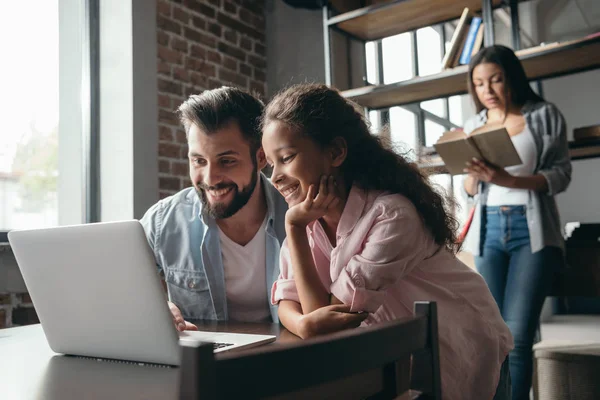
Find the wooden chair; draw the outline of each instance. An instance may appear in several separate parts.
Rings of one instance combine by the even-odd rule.
[[[411,398],[440,400],[441,395],[436,302],[415,302],[414,307],[414,317],[379,324],[372,327],[349,330],[283,346],[261,347],[241,353],[224,353],[215,358],[211,344],[183,345],[180,381],[180,399],[303,399],[310,398],[323,399],[384,399]]]

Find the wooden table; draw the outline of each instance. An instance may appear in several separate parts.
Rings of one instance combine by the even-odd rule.
[[[37,324],[28,326],[0,330],[0,399],[12,400],[97,399],[158,399],[163,400],[178,399],[179,368],[142,365],[134,363],[100,361],[93,359],[58,355],[49,348],[41,326]],[[276,335],[278,340],[265,346],[280,346],[300,339],[279,325],[271,323],[251,324],[224,322],[193,321],[202,330]]]

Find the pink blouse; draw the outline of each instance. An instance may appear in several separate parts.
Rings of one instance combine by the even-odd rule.
[[[368,192],[352,187],[337,230],[337,247],[332,246],[320,223],[312,222],[307,229],[309,242],[320,279],[333,295],[354,311],[366,311],[371,314],[362,324],[367,325],[413,315],[413,301],[437,301],[438,321],[442,386],[444,399],[493,399],[498,383],[501,365],[513,346],[513,339],[483,278],[461,262],[452,254],[435,243],[413,204],[402,195],[377,192]],[[286,239],[280,253],[280,277],[273,285],[271,302],[276,305],[280,300],[299,300]]]

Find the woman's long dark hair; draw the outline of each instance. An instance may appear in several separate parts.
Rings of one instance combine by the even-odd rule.
[[[477,113],[485,108],[477,96],[473,81],[473,70],[478,64],[489,63],[496,64],[503,72],[505,85],[504,96],[513,105],[521,107],[529,101],[536,102],[544,101],[544,99],[533,91],[530,86],[521,62],[510,48],[500,45],[495,45],[485,48],[478,52],[471,60],[469,64],[468,77],[468,89],[475,106]],[[504,111],[506,115],[510,103],[507,101]]]
[[[358,106],[341,96],[339,92],[324,85],[314,84],[302,84],[292,86],[276,95],[266,108],[263,116],[262,127],[273,121],[282,122],[309,137],[322,147],[329,146],[336,137],[341,137],[347,142],[348,152],[347,157],[341,167],[341,173],[345,181],[356,185],[364,190],[380,190],[404,195],[413,203],[437,244],[442,245],[454,252],[459,248],[455,245],[457,220],[446,210],[444,198],[431,187],[426,176],[413,164],[409,163],[404,157],[393,151],[388,141],[371,134],[367,123]]]

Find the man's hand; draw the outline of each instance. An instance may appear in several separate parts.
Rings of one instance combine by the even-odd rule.
[[[350,307],[343,304],[336,304],[324,307],[302,316],[299,325],[299,336],[304,339],[323,334],[330,333],[357,327],[368,317],[369,313],[350,313]]]
[[[475,179],[505,187],[514,187],[515,177],[502,168],[491,165],[483,161],[473,158],[471,162],[467,162],[464,171],[465,172]]]
[[[310,186],[306,197],[304,201],[290,208],[286,213],[286,225],[304,228],[311,222],[323,217],[327,212],[337,205],[340,200],[336,186],[335,180],[333,176],[322,176],[317,194],[315,185]]]
[[[177,330],[179,331],[190,330],[198,330],[197,326],[189,322],[184,320],[178,307],[172,302],[168,301],[168,305],[172,315],[173,321]]]

